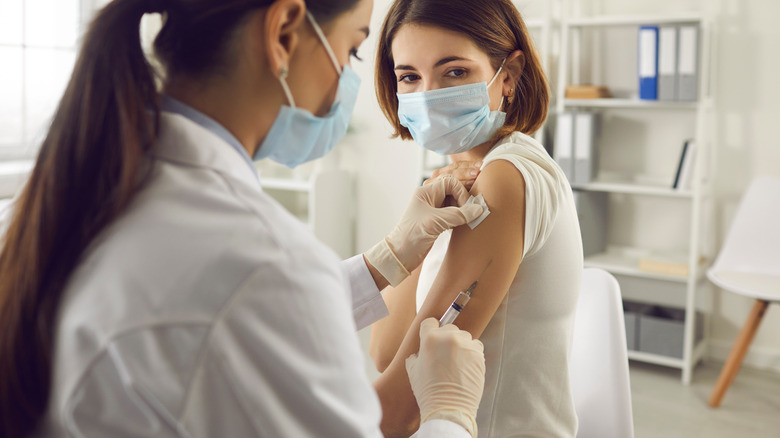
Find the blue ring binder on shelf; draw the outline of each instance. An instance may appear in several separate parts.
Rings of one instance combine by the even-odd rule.
[[[645,100],[658,100],[658,53],[659,31],[658,26],[640,26],[638,34],[638,65],[639,87],[639,98]]]

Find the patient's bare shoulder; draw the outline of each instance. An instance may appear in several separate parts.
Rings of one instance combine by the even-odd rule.
[[[476,180],[471,191],[472,195],[482,194],[491,211],[491,216],[495,213],[499,215],[508,214],[518,214],[523,213],[525,201],[525,180],[522,174],[515,165],[505,160],[499,159],[487,163]]]

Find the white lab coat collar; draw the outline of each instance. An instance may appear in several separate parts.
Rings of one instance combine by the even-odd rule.
[[[157,144],[152,154],[156,158],[195,167],[199,167],[212,169],[227,177],[237,179],[248,185],[258,187],[259,183],[257,175],[254,170],[248,166],[244,158],[230,145],[214,133],[184,116],[170,112],[162,111],[160,115],[160,128]]]

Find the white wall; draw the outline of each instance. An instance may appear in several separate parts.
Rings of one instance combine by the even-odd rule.
[[[715,39],[714,92],[717,107],[715,121],[716,136],[715,197],[714,213],[715,241],[710,243],[717,251],[727,231],[740,196],[753,177],[761,175],[780,177],[780,140],[776,129],[780,116],[780,62],[777,50],[780,45],[780,27],[777,22],[780,11],[778,0],[631,0],[584,0],[579,7],[585,13],[660,15],[685,12],[716,12],[719,32]],[[358,204],[355,250],[362,252],[389,232],[403,210],[417,181],[419,151],[413,143],[389,139],[390,128],[378,108],[373,91],[373,69],[376,38],[390,0],[375,0],[371,39],[360,49],[366,60],[354,67],[364,79],[353,125],[356,132],[339,148],[341,165],[356,172]],[[710,356],[718,360],[724,360],[751,306],[751,300],[717,290],[712,295],[711,341]],[[780,341],[775,333],[780,332],[780,312],[775,305],[769,309],[744,365],[780,371]],[[516,2],[529,16],[545,9],[541,0]]]
[[[721,3],[720,27],[716,90],[718,99],[717,105],[716,134],[720,141],[717,152],[716,183],[716,208],[715,221],[719,247],[729,226],[741,194],[754,177],[764,175],[780,178],[780,139],[777,128],[780,117],[780,57],[777,53],[780,42],[780,28],[776,19],[780,14],[780,3],[775,0],[728,0]],[[711,356],[718,359],[725,358],[752,305],[752,301],[729,293],[718,291],[715,295],[711,340]],[[780,338],[776,335],[780,330],[780,309],[776,306],[770,306],[746,359],[746,365],[780,371]]]
[[[373,77],[377,39],[383,19],[391,2],[387,0],[375,0],[370,36],[357,53],[365,60],[361,62],[353,61],[352,66],[362,78],[360,93],[352,123],[354,132],[337,149],[340,156],[341,166],[355,172],[357,196],[356,251],[363,252],[389,233],[403,212],[414,189],[418,185],[417,174],[420,159],[418,147],[413,143],[390,138],[392,130],[379,108],[374,92]]]

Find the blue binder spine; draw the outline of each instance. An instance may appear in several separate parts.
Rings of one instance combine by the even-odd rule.
[[[658,26],[640,26],[638,36],[638,62],[639,84],[639,98],[645,100],[658,100],[658,54],[659,32]]]

